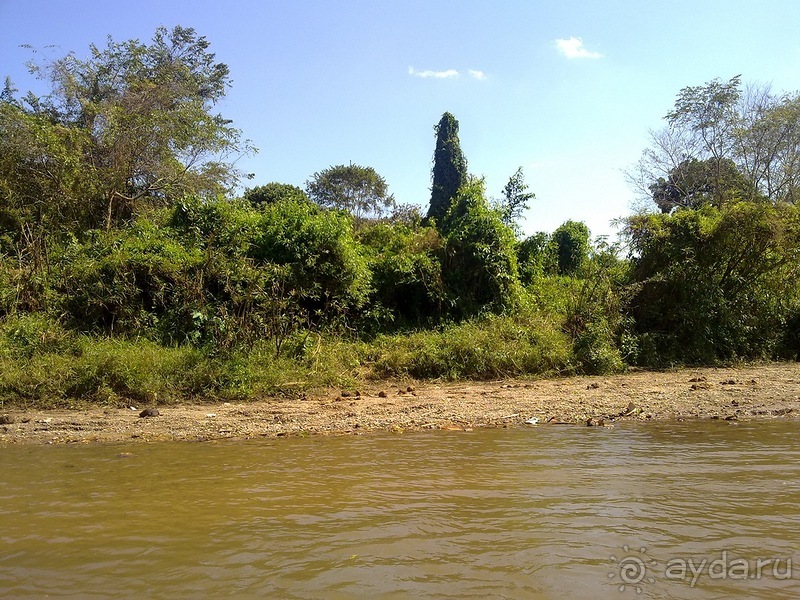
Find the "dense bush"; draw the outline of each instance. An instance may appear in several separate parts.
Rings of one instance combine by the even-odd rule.
[[[551,257],[547,265],[561,275],[575,275],[583,265],[588,256],[590,248],[590,233],[585,223],[569,220],[557,228],[550,238],[547,249]]]
[[[442,261],[445,284],[453,307],[453,314],[457,318],[473,315],[487,309],[498,311],[513,304],[519,281],[516,252],[516,242],[512,229],[503,223],[500,214],[490,206],[485,196],[483,181],[472,179],[460,189],[441,225],[445,240],[444,253]]]
[[[634,293],[627,304],[640,340],[642,362],[646,364],[666,364],[674,362],[706,363],[739,358],[767,358],[781,355],[786,324],[798,311],[800,271],[800,207],[784,204],[737,203],[718,209],[710,207],[679,211],[671,215],[648,215],[629,218],[626,232],[633,254]]]
[[[447,311],[447,301],[440,260],[443,246],[443,241],[436,228],[401,222],[378,222],[362,229],[359,234],[359,240],[367,255],[372,276],[372,292],[370,302],[382,328],[435,324]]]
[[[129,229],[120,229],[107,232],[97,232],[82,243],[75,242],[62,248],[53,287],[58,293],[60,307],[69,324],[85,332],[113,335],[139,335],[159,337],[159,332],[171,337],[167,323],[173,323],[183,307],[196,306],[202,303],[203,290],[201,273],[205,256],[197,249],[187,248],[171,237],[168,231],[145,221]]]

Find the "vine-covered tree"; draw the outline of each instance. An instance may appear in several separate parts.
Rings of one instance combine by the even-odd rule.
[[[467,162],[461,150],[458,134],[459,123],[451,113],[446,112],[434,128],[437,136],[433,162],[431,198],[427,218],[434,218],[437,223],[441,223],[459,189],[467,180]]]
[[[516,241],[513,231],[502,222],[497,211],[491,208],[486,198],[484,180],[471,177],[459,190],[442,223],[444,239],[443,276],[453,307],[453,311],[459,318],[475,314],[487,308],[499,310],[512,304],[519,280],[516,252]]]
[[[556,229],[550,239],[551,249],[556,259],[557,274],[562,275],[576,275],[580,268],[588,258],[590,247],[590,232],[585,223],[568,220]]]
[[[110,226],[125,221],[143,204],[163,204],[188,193],[212,195],[232,190],[241,175],[228,159],[250,150],[230,121],[212,111],[231,85],[228,66],[216,61],[207,40],[192,29],[177,26],[171,30],[159,27],[149,45],[136,40],[116,42],[109,36],[105,48],[91,45],[88,59],[72,54],[44,64],[29,63],[31,74],[50,82],[52,92],[40,98],[30,92],[20,100],[14,98],[12,85],[8,82],[0,99],[0,155],[12,157],[0,163],[0,201],[4,210],[19,213],[24,220],[47,220],[63,228],[79,229]]]
[[[350,211],[358,222],[368,217],[380,217],[386,210],[395,206],[394,197],[389,193],[386,181],[373,168],[350,164],[348,165],[337,165],[316,173],[306,182],[306,190],[310,198],[322,206]]]

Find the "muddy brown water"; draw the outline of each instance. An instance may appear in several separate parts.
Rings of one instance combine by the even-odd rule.
[[[0,598],[145,598],[243,597],[251,598],[799,598],[800,584],[800,422],[777,420],[746,423],[708,422],[625,424],[609,429],[553,426],[461,432],[448,431],[210,443],[155,443],[150,445],[26,446],[0,448]]]

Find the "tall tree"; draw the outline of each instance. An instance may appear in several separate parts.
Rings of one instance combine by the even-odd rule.
[[[346,210],[352,213],[358,222],[369,216],[381,216],[385,210],[394,206],[394,198],[388,191],[388,184],[373,168],[350,164],[348,165],[337,165],[316,173],[306,182],[306,190],[311,199],[323,206]]]
[[[682,170],[695,159],[711,169],[709,173],[713,181],[709,189],[719,191],[723,190],[724,160],[733,158],[733,136],[736,130],[737,118],[736,108],[740,97],[740,77],[736,76],[725,82],[715,79],[701,86],[688,86],[679,91],[672,110],[664,116],[668,128],[651,133],[651,147],[645,150],[632,178],[643,193],[649,196],[653,185],[658,183],[659,179],[669,180],[670,176]],[[718,206],[722,203],[722,197],[711,197],[710,202]]]
[[[734,142],[738,166],[760,194],[772,200],[793,203],[800,201],[800,95],[774,94],[768,86],[751,86],[744,89],[740,110],[739,126]]]
[[[441,223],[459,189],[467,180],[467,162],[461,150],[458,134],[459,123],[451,113],[445,112],[434,129],[437,136],[433,162],[431,198],[427,217],[435,219],[437,223]]]
[[[658,203],[659,197],[682,195],[682,189],[692,192],[698,182],[707,188],[701,204],[711,204],[718,207],[732,200],[783,202],[796,203],[800,198],[800,94],[774,94],[768,86],[750,85],[743,88],[738,76],[726,81],[714,80],[701,86],[686,87],[679,92],[673,110],[666,115],[667,127],[658,131],[651,131],[651,143],[629,177],[644,197],[650,197]]]
[[[20,102],[10,101],[11,87],[8,83],[0,100],[0,131],[13,134],[0,136],[0,155],[9,152],[18,157],[15,168],[0,171],[0,203],[23,210],[45,197],[58,200],[34,211],[39,214],[51,212],[55,222],[77,229],[113,225],[126,220],[141,204],[164,203],[188,193],[215,194],[233,189],[240,175],[229,159],[251,150],[230,121],[212,111],[230,86],[229,69],[209,51],[209,42],[190,28],[177,26],[171,30],[159,27],[149,45],[136,40],[116,42],[109,36],[106,47],[91,46],[89,58],[83,59],[72,53],[44,64],[29,63],[31,73],[51,83],[51,93],[41,98],[30,93]],[[64,224],[62,214],[75,220]]]

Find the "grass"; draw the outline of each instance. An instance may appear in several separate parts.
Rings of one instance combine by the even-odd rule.
[[[538,313],[524,315],[489,316],[432,330],[380,335],[368,342],[315,334],[304,336],[304,344],[294,344],[292,351],[276,357],[275,346],[265,341],[246,348],[223,353],[213,348],[166,346],[144,339],[118,339],[85,335],[65,329],[58,322],[37,314],[5,319],[0,326],[0,407],[9,406],[48,408],[92,405],[161,404],[257,399],[267,396],[295,396],[312,390],[335,386],[353,387],[360,378],[481,379],[570,373],[580,370],[571,338],[555,323]]]

